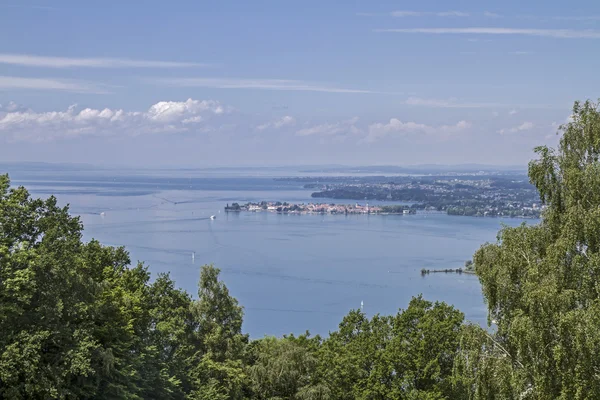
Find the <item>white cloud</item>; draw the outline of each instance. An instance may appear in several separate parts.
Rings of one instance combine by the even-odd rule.
[[[368,134],[364,141],[369,142],[373,142],[381,138],[391,134],[402,135],[417,133],[422,133],[430,135],[445,135],[454,134],[465,130],[471,127],[471,123],[467,121],[462,120],[453,125],[432,126],[420,123],[410,122],[404,122],[393,117],[387,124],[380,123],[376,123],[369,126],[368,130]]]
[[[501,106],[501,105],[489,103],[461,103],[456,100],[458,99],[429,99],[414,97],[409,97],[405,102],[405,104],[413,106],[421,106],[437,108],[485,108]]]
[[[470,14],[465,12],[455,11],[448,11],[444,12],[440,12],[436,13],[437,16],[444,17],[466,17],[470,16]]]
[[[105,94],[109,93],[103,85],[81,81],[57,79],[45,78],[26,78],[10,76],[0,76],[0,90],[22,89],[33,90],[48,90],[63,91],[81,93],[86,93]]]
[[[279,129],[285,126],[287,126],[294,125],[296,122],[295,118],[291,116],[284,116],[284,117],[273,120],[257,126],[255,130],[261,131],[269,129]]]
[[[499,116],[499,112],[495,111],[493,111],[492,114],[493,117],[497,117]]]
[[[147,81],[150,83],[156,83],[169,86],[184,87],[199,87],[225,89],[253,89],[268,90],[291,91],[306,91],[336,93],[372,93],[371,91],[365,90],[341,88],[325,84],[312,83],[296,80],[268,79],[238,79],[216,78],[156,78]]]
[[[198,123],[203,121],[203,118],[200,116],[197,116],[188,118],[182,120],[182,124],[191,124]]]
[[[512,116],[513,115],[515,115],[519,112],[515,109],[512,109],[507,113]]]
[[[465,12],[457,11],[428,12],[399,10],[400,11],[393,11],[389,14],[394,17],[415,17],[428,16],[449,17],[467,17],[471,15]]]
[[[429,135],[436,135],[442,137],[454,134],[466,130],[471,127],[471,123],[467,121],[462,120],[453,125],[432,126],[425,124],[413,122],[404,122],[396,118],[392,118],[386,123],[374,123],[368,126],[366,130],[366,135],[358,142],[373,142],[389,135],[401,135],[417,133],[421,133]],[[301,129],[296,132],[296,136],[307,136],[324,137],[352,135],[365,135],[365,130],[357,126],[358,118],[356,117],[351,119],[333,123],[328,123],[311,126]]]
[[[502,134],[501,135],[509,133],[514,133],[531,130],[535,127],[535,124],[527,121],[518,126],[512,128],[506,129],[501,129],[496,132],[500,134]]]
[[[351,119],[335,123],[329,123],[317,125],[307,128],[301,129],[296,132],[296,135],[301,136],[311,136],[315,135],[322,136],[331,136],[341,134],[357,134],[361,132],[359,128],[355,125],[359,118],[356,117]]]
[[[536,109],[545,109],[554,108],[554,106],[546,104],[514,104],[516,103],[508,104],[496,103],[474,102],[462,102],[455,98],[443,99],[410,97],[403,103],[409,106],[418,106],[436,108],[509,108],[514,107]]]
[[[189,99],[185,102],[163,101],[155,104],[151,106],[145,115],[149,120],[160,122],[171,122],[180,120],[183,118],[193,118],[202,113],[207,112],[214,114],[223,114],[226,110],[219,102],[211,100],[206,100],[202,101]]]
[[[483,15],[486,17],[491,18],[499,18],[503,16],[499,14],[493,12],[485,11]]]
[[[555,29],[510,28],[488,27],[469,27],[467,28],[410,28],[388,29],[374,29],[375,32],[403,33],[442,34],[473,34],[496,35],[519,35],[543,37],[561,38],[574,39],[578,38],[595,39],[600,39],[600,31],[596,30]]]
[[[531,122],[524,122],[524,123],[518,126],[517,129],[519,131],[528,130],[532,129],[535,125]]]
[[[429,13],[414,11],[393,11],[389,14],[394,17],[414,17],[427,15]]]
[[[0,116],[4,116],[4,113],[11,112],[24,112],[30,110],[25,107],[12,101],[9,102],[5,104],[0,104]]]
[[[517,18],[521,19],[534,20],[549,21],[553,20],[558,21],[600,21],[600,15],[590,15],[568,16],[550,16],[522,15],[518,15]]]
[[[557,20],[578,21],[600,21],[600,16],[596,15],[589,15],[587,16],[559,16],[549,17],[552,19]]]
[[[0,136],[5,136],[12,140],[39,141],[86,135],[136,135],[152,133],[159,133],[182,132],[196,130],[210,130],[206,123],[215,117],[231,111],[231,109],[222,105],[218,101],[208,100],[201,101],[189,99],[183,102],[164,101],[154,104],[146,112],[126,111],[119,109],[96,109],[86,108],[78,111],[76,105],[70,106],[66,111],[36,112],[30,110],[6,112],[0,115]]]
[[[138,60],[118,58],[78,58],[60,57],[42,56],[22,54],[14,54],[0,53],[0,64],[7,64],[34,67],[61,68],[73,68],[77,67],[86,68],[171,68],[194,67],[209,66],[207,64],[180,62],[162,61]]]

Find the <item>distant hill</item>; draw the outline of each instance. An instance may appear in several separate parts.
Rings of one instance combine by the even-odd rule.
[[[458,173],[494,172],[515,173],[526,173],[528,169],[524,166],[501,166],[477,164],[444,165],[432,164],[424,164],[422,165],[400,166],[341,166],[317,167],[307,168],[301,171],[306,173],[325,172],[330,173],[334,172],[341,173],[381,173],[385,174],[392,173],[410,174],[449,173],[451,172]]]

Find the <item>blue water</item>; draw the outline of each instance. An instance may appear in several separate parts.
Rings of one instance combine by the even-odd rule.
[[[180,287],[195,295],[200,265],[211,262],[222,270],[222,277],[233,294],[245,308],[244,330],[253,337],[305,332],[325,334],[334,329],[349,310],[359,308],[362,300],[366,314],[392,314],[407,306],[411,297],[422,293],[426,299],[445,301],[461,309],[470,321],[486,324],[486,311],[477,277],[467,275],[437,274],[421,277],[421,268],[456,268],[461,266],[483,242],[494,240],[501,223],[516,226],[522,220],[448,216],[444,214],[422,214],[403,216],[282,215],[267,213],[226,214],[222,210],[226,203],[267,200],[309,202],[311,191],[303,189],[300,183],[277,182],[268,177],[202,177],[189,172],[183,178],[174,172],[132,174],[101,171],[84,171],[77,173],[27,172],[11,171],[14,184],[25,184],[36,197],[56,194],[62,204],[70,204],[72,213],[80,216],[85,226],[84,239],[94,238],[108,245],[125,245],[130,252],[132,261],[145,261],[152,273],[169,272]]]

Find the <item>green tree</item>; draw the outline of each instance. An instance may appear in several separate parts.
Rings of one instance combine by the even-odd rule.
[[[498,326],[492,342],[483,342],[481,361],[486,366],[493,365],[499,368],[479,383],[476,393],[492,393],[494,389],[512,387],[511,398],[554,399],[588,399],[600,397],[600,301],[599,297],[600,259],[600,115],[597,103],[588,102],[574,104],[571,120],[560,128],[562,135],[557,151],[544,146],[536,149],[540,159],[530,162],[529,178],[539,191],[542,201],[547,207],[541,223],[536,226],[505,227],[499,234],[497,243],[484,245],[476,254],[474,259],[489,309],[489,319]]]
[[[303,335],[297,338],[292,335],[280,339],[273,337],[268,337],[254,342],[252,351],[254,362],[249,369],[249,374],[252,382],[253,398],[260,399],[289,399],[324,400],[329,398],[329,389],[324,385],[314,383],[317,365],[316,351],[319,345],[320,338],[308,338],[308,335]]]
[[[384,317],[377,315],[370,320],[360,311],[352,311],[344,318],[337,332],[332,332],[319,349],[322,381],[328,385],[334,399],[423,399],[452,398],[455,392],[452,376],[454,358],[459,349],[459,342],[464,314],[443,303],[431,303],[418,297],[412,299],[407,309],[400,311],[395,317]]]
[[[243,366],[243,359],[245,347],[248,342],[248,337],[241,332],[243,317],[243,311],[237,300],[231,296],[225,284],[219,280],[220,270],[210,265],[202,266],[198,292],[199,298],[192,306],[192,314],[198,326],[195,335],[197,350],[193,356],[191,362],[192,368],[190,372],[195,389],[191,392],[190,399],[242,399],[247,382]]]
[[[81,242],[81,225],[78,218],[70,217],[67,207],[59,208],[55,197],[46,200],[32,199],[24,188],[9,189],[9,178],[5,176],[0,180],[0,395],[6,398],[74,398],[88,397],[117,398],[140,398],[141,390],[140,371],[144,370],[145,333],[149,315],[144,307],[147,296],[148,273],[142,265],[128,269],[129,257],[123,249],[104,247],[95,241],[85,244]]]
[[[172,281],[162,275],[150,286],[148,270],[141,264],[131,268],[128,254],[124,249],[102,246],[96,241],[82,244],[80,219],[69,216],[67,207],[59,208],[54,197],[44,200],[32,199],[24,188],[9,189],[9,178],[3,175],[0,179],[0,398],[79,398],[120,399],[183,398],[190,386],[184,361],[192,355],[194,324],[190,308],[191,300],[184,292],[174,289]]]
[[[453,398],[452,375],[454,359],[459,347],[459,340],[464,316],[461,312],[446,304],[438,302],[432,303],[419,296],[411,300],[407,309],[399,313],[393,320],[392,339],[387,347],[386,356],[391,368],[393,378],[388,396],[392,398],[422,399]]]
[[[149,356],[148,361],[144,369],[144,391],[142,397],[146,399],[181,399],[192,390],[192,383],[188,374],[190,357],[195,353],[194,338],[194,333],[197,328],[197,324],[193,317],[191,309],[192,301],[189,295],[185,292],[175,288],[174,283],[167,274],[160,274],[150,287],[147,305],[151,318],[149,327],[147,352]]]
[[[319,373],[323,381],[329,386],[332,398],[337,399],[364,398],[360,394],[370,389],[368,382],[370,374],[378,359],[382,357],[385,339],[389,335],[390,327],[386,317],[375,316],[372,323],[361,310],[352,310],[340,323],[338,331],[331,332],[329,337],[324,342],[319,351],[320,366]],[[376,333],[371,325],[376,325]]]
[[[81,252],[81,225],[78,219],[69,216],[66,208],[58,208],[56,199],[51,197],[46,200],[32,199],[24,188],[9,189],[10,183],[8,176],[0,176],[0,396],[7,398],[49,398],[73,396],[89,393],[85,387],[80,387],[80,391],[73,387],[72,381],[93,374],[92,357],[100,345],[83,322],[91,311],[91,290],[94,284],[80,275],[77,267],[83,264],[78,256]]]

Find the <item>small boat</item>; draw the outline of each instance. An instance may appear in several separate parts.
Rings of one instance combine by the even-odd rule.
[[[215,220],[216,218],[216,216],[215,215],[211,215],[210,218],[211,220]]]

